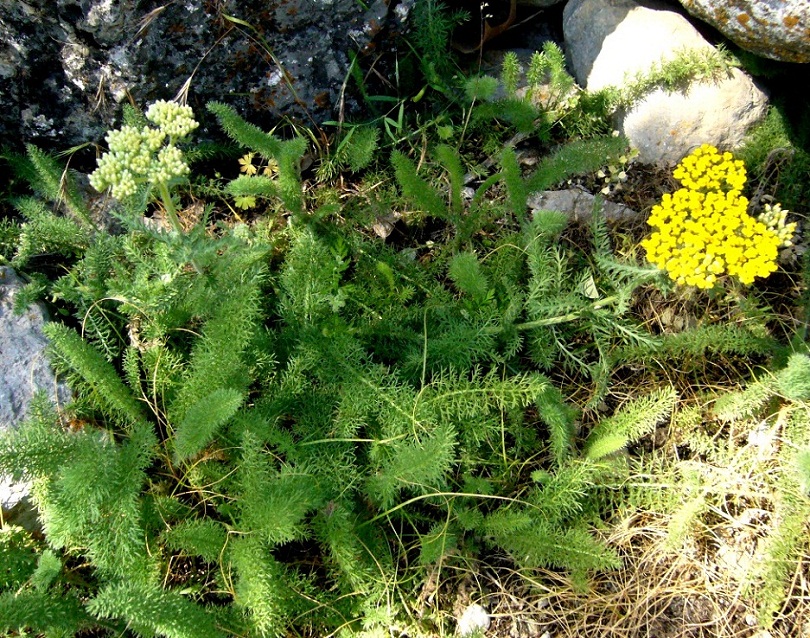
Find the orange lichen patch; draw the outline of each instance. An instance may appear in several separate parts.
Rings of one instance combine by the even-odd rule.
[[[798,16],[792,15],[788,15],[783,19],[783,23],[785,27],[789,28],[793,28],[798,24],[800,20]]]
[[[714,18],[717,24],[727,24],[729,17],[728,13],[725,9],[721,7],[714,8]]]
[[[315,96],[313,101],[316,106],[320,108],[327,108],[330,102],[329,98],[329,94],[327,91],[323,91]]]
[[[750,16],[746,13],[741,13],[737,15],[737,20],[741,25],[746,26],[747,26],[750,20]]]

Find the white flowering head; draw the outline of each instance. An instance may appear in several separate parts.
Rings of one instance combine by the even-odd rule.
[[[140,128],[128,125],[109,132],[106,137],[109,150],[97,161],[98,167],[90,176],[90,183],[98,192],[108,188],[116,199],[123,200],[135,195],[139,184],[147,183],[153,186],[169,183],[172,179],[186,176],[190,170],[180,149],[173,145],[198,126],[189,107],[166,101],[160,101],[151,105],[146,112],[147,119],[156,124],[158,128],[147,125]]]
[[[155,160],[150,167],[148,173],[148,179],[151,184],[156,185],[169,182],[172,178],[185,176],[189,172],[189,168],[185,160],[181,151],[175,146],[167,146],[160,149]]]
[[[798,225],[794,222],[787,223],[787,216],[789,211],[782,209],[780,203],[773,204],[765,204],[764,209],[759,216],[759,220],[779,237],[781,247],[788,247],[792,245],[792,239]]]
[[[191,108],[172,101],[160,100],[149,106],[145,114],[147,119],[157,125],[161,131],[174,140],[182,139],[198,127],[198,122],[196,122]]]
[[[112,196],[120,200],[124,200],[136,194],[137,186],[132,171],[126,168],[126,164],[112,153],[107,153],[98,160],[98,167],[90,176],[90,183],[98,192],[110,188]]]

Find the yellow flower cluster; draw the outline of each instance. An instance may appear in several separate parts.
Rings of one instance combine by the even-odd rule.
[[[734,160],[732,154],[728,152],[720,154],[716,148],[708,144],[704,144],[683,159],[673,172],[673,177],[679,181],[684,188],[705,193],[713,191],[734,191],[741,192],[746,182],[746,172],[743,162],[739,160]]]
[[[740,194],[746,180],[745,167],[729,153],[720,154],[714,147],[703,145],[681,162],[672,174],[684,187],[671,194],[664,195],[660,204],[653,207],[648,223],[656,231],[642,245],[649,261],[666,272],[676,284],[706,289],[713,287],[719,278],[726,274],[737,278],[744,284],[751,284],[756,277],[766,277],[776,270],[779,247],[790,243],[796,225],[785,223],[786,212],[777,206],[767,207],[765,215],[758,219],[748,214],[748,200]]]

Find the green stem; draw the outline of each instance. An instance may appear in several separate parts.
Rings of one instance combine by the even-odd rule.
[[[174,230],[180,235],[184,235],[185,234],[175,208],[167,185],[164,181],[159,184],[159,192],[170,221]],[[198,274],[202,274],[202,270],[193,257],[191,257],[190,262]]]
[[[166,183],[162,181],[159,185],[160,195],[174,230],[179,234],[185,234],[180,223],[179,219]]]
[[[580,310],[563,315],[516,324],[511,327],[519,331],[528,331],[540,327],[560,324],[565,323],[579,319],[584,311]],[[613,304],[619,301],[619,297],[615,295],[596,301],[591,305],[590,310],[594,311]],[[506,328],[502,327],[496,327],[485,330],[490,334],[496,334],[501,332]]]

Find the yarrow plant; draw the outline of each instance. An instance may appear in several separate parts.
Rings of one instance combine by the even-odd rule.
[[[704,144],[679,163],[672,175],[684,186],[674,193],[664,195],[660,204],[653,207],[647,223],[656,231],[641,244],[649,261],[666,272],[676,284],[711,289],[724,274],[737,278],[743,284],[751,284],[756,277],[766,277],[776,270],[779,248],[790,245],[797,224],[786,222],[787,211],[777,205],[766,205],[762,214],[756,218],[748,213],[749,201],[741,194],[747,180],[744,164],[729,152],[721,153],[713,146]]]
[[[145,125],[139,128],[129,125],[110,131],[105,138],[110,150],[98,159],[98,167],[90,176],[90,183],[98,192],[109,188],[113,197],[123,201],[135,196],[140,186],[145,184],[158,190],[172,224],[176,231],[182,230],[167,186],[172,180],[186,176],[189,172],[189,167],[185,160],[182,152],[176,145],[190,134],[198,125],[191,108],[171,101],[160,100],[150,105],[145,114],[147,120],[156,126]]]

